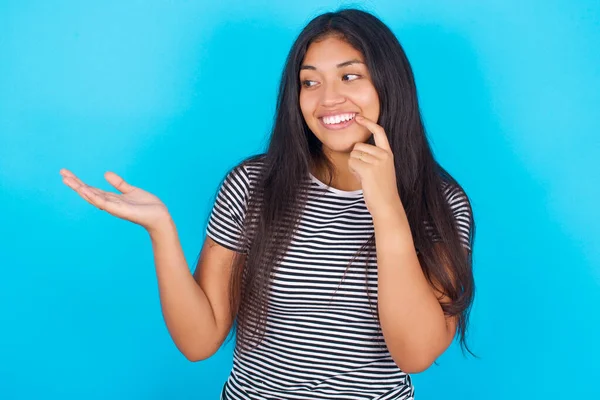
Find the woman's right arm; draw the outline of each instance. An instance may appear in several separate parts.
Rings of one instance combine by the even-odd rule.
[[[216,243],[207,236],[194,276],[190,271],[184,256],[175,225],[165,205],[155,196],[150,193],[126,183],[122,178],[111,172],[106,173],[104,178],[121,193],[108,192],[86,185],[70,171],[62,168],[61,173],[64,183],[75,191],[89,203],[119,218],[133,222],[143,227],[149,232],[152,243],[162,311],[169,332],[176,345],[187,358],[194,361],[208,358],[217,351],[227,336],[232,326],[229,298],[231,269],[236,253]]]
[[[214,354],[225,340],[232,326],[229,298],[231,270],[236,253],[216,243],[209,236],[205,240],[194,275],[191,274],[183,253],[174,223],[169,217],[161,226],[150,232],[153,249],[162,310],[167,327],[174,342],[181,352],[191,361],[203,360]]]

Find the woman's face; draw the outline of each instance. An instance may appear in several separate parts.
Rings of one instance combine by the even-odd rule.
[[[367,141],[371,135],[367,129],[353,121],[357,114],[377,122],[380,110],[380,105],[378,95],[373,85],[362,54],[346,42],[336,37],[329,37],[323,40],[312,43],[308,48],[300,70],[300,77],[301,88],[299,97],[300,107],[304,118],[309,128],[322,143],[325,154],[351,152],[355,143]]]

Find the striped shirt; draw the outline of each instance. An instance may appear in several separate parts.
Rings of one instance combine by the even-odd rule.
[[[375,313],[377,302],[377,264],[374,258],[358,257],[349,263],[374,232],[371,215],[365,204],[362,190],[344,191],[329,187],[311,175],[308,198],[292,240],[272,279],[269,297],[267,324],[264,338],[257,348],[247,352],[234,351],[233,367],[223,390],[222,398],[239,400],[278,399],[402,400],[413,399],[414,391],[410,376],[398,368],[386,347],[380,325]],[[246,252],[239,245],[250,187],[256,184],[262,161],[260,159],[239,165],[228,174],[217,196],[207,227],[207,235],[220,245],[239,252]],[[460,188],[445,187],[444,191],[458,223],[462,241],[467,248],[469,243],[469,216],[466,198]]]

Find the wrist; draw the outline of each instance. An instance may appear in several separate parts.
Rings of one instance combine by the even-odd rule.
[[[373,224],[378,246],[385,246],[389,244],[396,248],[402,247],[405,245],[409,247],[412,246],[413,241],[409,222],[405,212],[401,205],[398,207],[390,207],[386,209],[380,209],[380,212],[373,215]]]
[[[166,213],[160,217],[156,219],[154,223],[146,228],[146,229],[153,240],[165,235],[166,234],[170,234],[175,228],[175,224],[172,218],[169,213]]]
[[[377,207],[372,211],[370,211],[374,224],[381,224],[396,223],[407,219],[405,211],[399,196],[391,201],[387,201]]]

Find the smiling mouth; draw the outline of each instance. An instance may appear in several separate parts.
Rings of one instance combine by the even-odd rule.
[[[353,120],[356,115],[356,113],[342,113],[335,115],[325,116],[318,118],[326,125],[334,125],[339,124]]]
[[[325,116],[318,118],[322,125],[326,128],[335,130],[339,129],[343,129],[349,126],[354,123],[354,119],[357,113],[340,113],[340,114]]]

